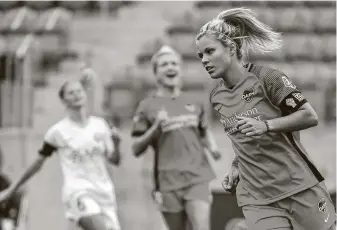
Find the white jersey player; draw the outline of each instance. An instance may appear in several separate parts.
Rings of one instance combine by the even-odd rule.
[[[46,133],[42,147],[39,151],[38,157],[34,162],[22,175],[17,182],[12,184],[9,189],[0,194],[0,201],[7,199],[21,186],[38,171],[39,171],[47,158],[55,153],[59,155],[62,171],[64,177],[63,196],[67,218],[76,222],[83,230],[120,230],[120,225],[117,216],[116,203],[114,187],[106,167],[106,158],[111,163],[118,164],[119,160],[119,140],[117,132],[111,129],[107,123],[103,118],[88,115],[86,111],[87,96],[82,83],[76,81],[74,82],[66,82],[61,88],[59,92],[59,96],[67,108],[68,116],[51,127]]]

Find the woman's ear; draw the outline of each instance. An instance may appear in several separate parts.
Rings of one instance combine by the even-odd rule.
[[[233,56],[235,55],[236,50],[236,46],[232,43],[230,46],[230,55]]]

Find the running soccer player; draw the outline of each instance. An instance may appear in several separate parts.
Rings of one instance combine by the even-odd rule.
[[[253,64],[248,64],[243,67],[242,61],[244,52],[250,50],[264,52],[268,52],[280,47],[281,43],[280,33],[275,32],[256,18],[251,10],[243,8],[237,8],[224,11],[203,26],[196,38],[198,54],[204,67],[212,79],[222,79],[210,94],[210,102],[221,117],[220,121],[223,125],[226,133],[232,142],[236,157],[233,163],[233,170],[235,175],[229,174],[225,179],[225,189],[233,189],[233,181],[238,181],[236,192],[239,206],[241,206],[249,229],[254,230],[279,229],[290,230],[318,230],[335,229],[336,216],[333,204],[324,183],[324,179],[312,162],[300,142],[298,131],[318,125],[317,114],[299,90],[284,73],[279,70]]]
[[[60,157],[61,166],[64,178],[63,193],[63,201],[65,205],[66,213],[66,217],[70,220],[75,221],[83,230],[120,230],[120,225],[117,216],[116,203],[114,187],[106,167],[106,158],[112,163],[116,163],[116,157],[118,150],[114,145],[112,136],[118,135],[117,131],[109,127],[106,121],[102,118],[88,115],[86,111],[86,106],[87,96],[83,84],[78,81],[68,81],[62,85],[59,91],[59,96],[66,107],[68,116],[58,122],[50,128],[45,135],[42,147],[39,151],[39,155],[29,168],[4,192],[0,193],[0,200],[6,200],[20,187],[41,169],[47,159],[52,155],[57,153]]]
[[[181,56],[168,46],[163,46],[152,58],[153,71],[157,81],[158,88],[156,94],[148,97],[141,101],[134,116],[132,134],[134,141],[132,148],[136,156],[143,154],[148,147],[152,147],[155,153],[155,164],[154,168],[155,184],[155,196],[161,205],[161,210],[169,230],[185,230],[186,222],[190,223],[194,230],[209,230],[209,220],[211,199],[210,182],[215,176],[209,163],[204,148],[208,149],[214,159],[219,159],[220,155],[218,148],[207,126],[207,120],[204,106],[199,101],[189,99],[181,91]]]

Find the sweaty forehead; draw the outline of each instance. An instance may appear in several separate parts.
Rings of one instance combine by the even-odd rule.
[[[161,63],[171,61],[180,62],[180,60],[178,56],[172,53],[166,53],[161,55],[157,58],[157,62],[158,64]]]
[[[199,52],[203,52],[205,49],[210,48],[214,48],[218,47],[222,45],[221,42],[213,38],[206,35],[197,40],[196,45]]]

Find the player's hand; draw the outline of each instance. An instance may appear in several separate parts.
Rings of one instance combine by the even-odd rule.
[[[115,146],[120,144],[122,137],[121,139],[121,134],[119,130],[115,127],[113,126],[111,129],[111,136],[113,141],[115,145]]]
[[[230,172],[226,174],[224,180],[222,181],[222,185],[225,190],[233,194],[235,193],[236,187],[239,181],[239,172],[237,167],[232,167]]]
[[[267,132],[267,128],[266,124],[262,121],[257,120],[253,118],[243,117],[237,116],[238,124],[237,122],[237,127],[241,133],[246,134],[246,136],[259,136]]]
[[[161,205],[163,204],[163,200],[162,193],[158,191],[153,191],[152,195],[154,200],[155,201],[157,205]]]
[[[219,150],[215,150],[211,151],[210,149],[210,152],[214,160],[219,160],[221,157],[221,152]]]
[[[164,121],[168,120],[168,114],[166,110],[164,109],[166,108],[163,108],[157,112],[157,115],[156,120],[160,123],[164,122]]]

